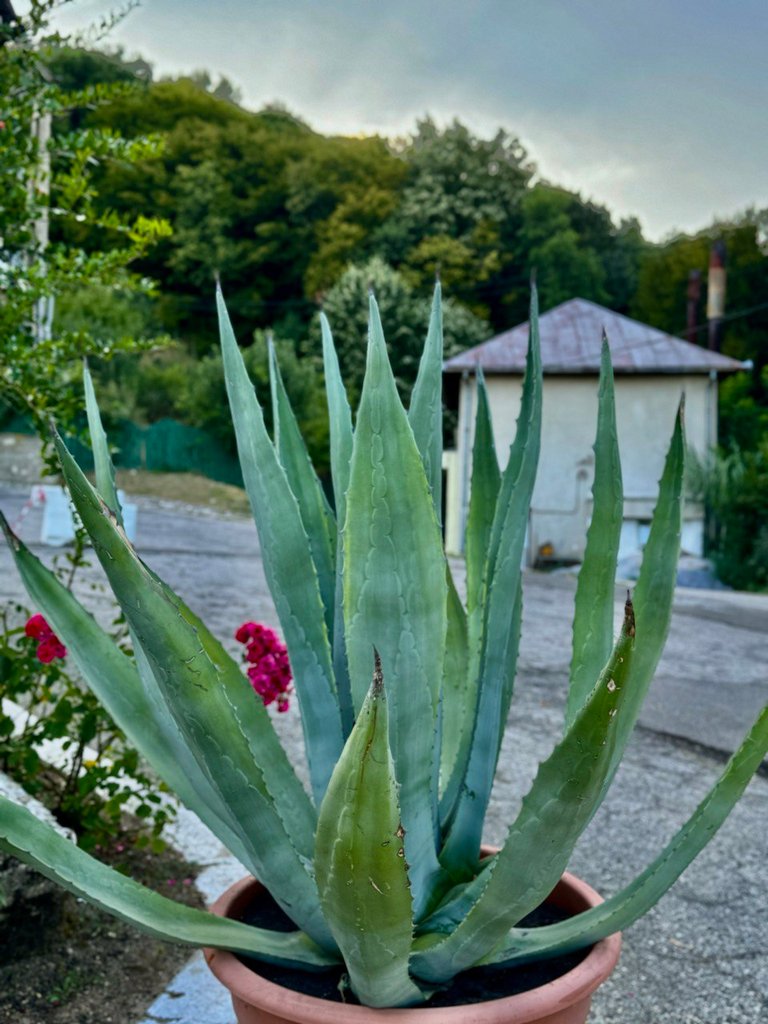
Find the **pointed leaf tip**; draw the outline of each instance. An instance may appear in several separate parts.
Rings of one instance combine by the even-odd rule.
[[[20,541],[19,539],[11,528],[4,514],[0,510],[0,527],[5,537],[7,542],[14,550],[18,551],[20,546]]]

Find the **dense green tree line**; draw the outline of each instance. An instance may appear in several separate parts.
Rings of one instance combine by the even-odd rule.
[[[525,318],[529,274],[536,265],[544,302],[549,306],[577,294],[627,310],[635,290],[643,240],[636,221],[615,223],[605,208],[542,181],[532,185],[534,169],[518,139],[501,130],[491,139],[478,138],[458,121],[441,130],[428,118],[417,125],[411,138],[392,144],[381,138],[341,138],[320,135],[287,111],[271,106],[253,114],[205,89],[206,79],[150,82],[146,66],[70,50],[58,56],[55,70],[72,88],[95,78],[122,75],[140,85],[106,107],[73,115],[130,137],[139,133],[160,133],[166,142],[162,156],[139,167],[110,166],[99,185],[104,202],[120,213],[139,207],[172,223],[173,235],[157,247],[141,267],[162,286],[162,325],[201,351],[211,345],[209,287],[216,273],[224,280],[234,315],[243,324],[272,327],[291,336],[303,332],[317,302],[329,293],[347,267],[378,256],[401,275],[408,286],[426,296],[438,270],[448,293],[495,331]]]
[[[132,334],[167,334],[178,340],[172,355],[144,358],[138,369],[119,362],[105,377],[119,409],[151,420],[165,408],[190,422],[223,429],[214,411],[221,373],[214,355],[213,280],[220,277],[240,338],[256,338],[252,362],[257,378],[263,369],[263,330],[274,330],[286,354],[288,387],[304,410],[313,407],[319,385],[317,308],[325,305],[337,333],[342,365],[354,396],[359,386],[365,327],[361,301],[368,286],[374,284],[394,349],[395,369],[404,392],[410,387],[434,278],[439,272],[447,296],[446,329],[449,350],[467,347],[526,318],[529,276],[535,268],[544,309],[575,296],[590,299],[678,335],[685,330],[688,273],[699,270],[704,284],[697,314],[700,344],[706,344],[706,274],[711,244],[720,238],[727,244],[728,284],[723,351],[752,363],[752,371],[726,380],[721,389],[721,449],[757,452],[768,431],[768,256],[765,211],[752,210],[693,235],[678,235],[656,245],[645,240],[637,219],[616,220],[605,207],[540,178],[519,140],[504,130],[482,139],[457,120],[443,128],[424,118],[407,139],[323,136],[278,104],[251,113],[239,106],[237,91],[225,78],[214,84],[204,72],[183,79],[154,81],[149,64],[120,55],[61,49],[47,59],[55,83],[65,91],[84,91],[105,82],[115,91],[109,103],[83,104],[55,121],[57,136],[92,130],[128,140],[152,137],[163,144],[142,159],[104,161],[95,171],[91,207],[102,218],[128,224],[139,213],[171,228],[132,265],[136,274],[157,283],[155,298],[141,305],[104,290],[60,296],[58,323],[70,331],[94,328],[108,339],[129,320]],[[52,241],[85,252],[105,244],[92,219],[53,221]],[[307,427],[321,450],[325,427],[317,422]]]
[[[136,210],[168,220],[174,230],[138,266],[159,284],[158,324],[198,354],[208,351],[214,337],[210,285],[218,274],[241,332],[268,327],[302,345],[317,304],[329,298],[346,269],[377,257],[398,273],[404,287],[425,298],[438,270],[447,294],[477,317],[489,334],[525,319],[529,274],[535,267],[545,308],[579,294],[678,334],[685,327],[685,289],[690,269],[706,272],[710,242],[722,237],[728,246],[728,307],[739,314],[768,301],[768,259],[761,243],[761,217],[753,212],[693,236],[678,236],[660,245],[648,244],[634,218],[616,222],[606,208],[537,178],[521,142],[504,131],[484,140],[457,121],[443,129],[427,119],[417,124],[411,137],[392,143],[377,137],[326,137],[277,105],[252,113],[236,105],[237,92],[225,78],[214,86],[207,75],[156,83],[146,62],[66,49],[53,60],[54,75],[70,90],[100,81],[133,83],[135,87],[95,110],[75,110],[73,120],[114,131],[127,138],[155,132],[165,140],[162,154],[135,166],[114,161],[100,172],[100,202],[123,217]],[[768,311],[761,309],[726,323],[725,350],[756,365],[748,391],[759,403],[764,402],[761,371],[768,360]]]

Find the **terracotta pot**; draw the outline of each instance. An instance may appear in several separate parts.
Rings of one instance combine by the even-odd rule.
[[[596,944],[580,964],[553,981],[524,993],[480,1003],[443,1008],[376,1009],[328,1001],[299,993],[266,980],[243,964],[232,953],[208,948],[203,950],[210,969],[230,992],[238,1024],[415,1024],[582,1024],[586,1021],[593,993],[614,969],[620,955],[621,935],[616,934]],[[571,874],[566,873],[548,900],[565,910],[576,914],[603,901],[591,887]],[[264,888],[255,879],[247,878],[229,888],[211,908],[214,913],[237,919]]]

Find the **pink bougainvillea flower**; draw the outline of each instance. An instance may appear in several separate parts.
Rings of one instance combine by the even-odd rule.
[[[64,659],[67,654],[66,648],[56,636],[43,616],[38,613],[30,617],[25,626],[26,635],[39,641],[36,653],[38,660],[46,665],[56,659]]]
[[[66,656],[66,649],[54,634],[41,640],[37,649],[37,657],[40,662],[45,664],[49,663],[55,659],[64,659]]]
[[[248,666],[246,673],[254,690],[261,698],[265,706],[277,701],[277,710],[282,713],[288,710],[291,689],[292,677],[287,650],[275,631],[259,623],[246,622],[239,627],[234,636],[241,643],[245,645],[244,658]]]
[[[235,633],[235,639],[241,643],[246,643],[254,636],[256,631],[260,627],[255,622],[244,622]]]
[[[42,639],[53,634],[53,632],[42,614],[38,613],[29,618],[25,626],[25,632],[27,636],[37,639]]]

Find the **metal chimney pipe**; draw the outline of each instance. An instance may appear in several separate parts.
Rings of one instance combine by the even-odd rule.
[[[725,307],[726,283],[726,243],[721,239],[714,243],[710,251],[710,257],[708,278],[707,315],[709,330],[708,334],[709,350],[720,351],[722,340],[722,332]]]
[[[701,283],[702,275],[700,270],[696,269],[689,270],[687,290],[686,340],[691,343],[696,343],[697,339],[698,311],[701,295]]]

